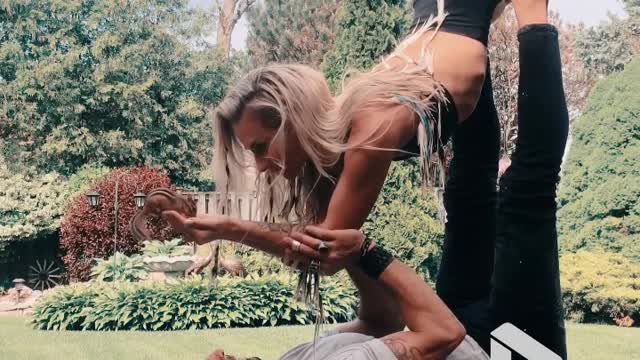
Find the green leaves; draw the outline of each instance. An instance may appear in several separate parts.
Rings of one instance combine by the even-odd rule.
[[[444,237],[443,228],[438,218],[439,205],[433,193],[421,189],[419,177],[420,172],[419,167],[413,159],[401,163],[399,162],[393,164],[385,182],[382,193],[367,221],[363,226],[363,231],[371,238],[381,243],[396,256],[406,264],[413,268],[427,281],[434,281],[440,260],[441,246]]]
[[[313,323],[313,317],[302,304],[293,301],[294,277],[278,275],[249,280],[221,278],[217,285],[201,279],[189,279],[176,283],[101,283],[97,282],[72,285],[58,288],[47,295],[35,307],[32,322],[35,328],[45,330],[178,330],[232,327],[249,327]],[[355,290],[333,279],[325,279],[323,286],[323,301],[327,322],[349,321],[355,317],[358,300]]]
[[[301,0],[285,1],[269,0],[253,5],[248,13],[249,32],[247,40],[247,46],[248,54],[255,65],[261,65],[274,62],[285,63],[301,63],[315,67],[319,66],[325,53],[333,48],[335,36],[335,18],[336,12],[340,5],[337,0]]]
[[[33,239],[46,236],[53,233],[59,228],[65,201],[66,180],[55,172],[39,175],[32,171],[25,171],[21,173],[12,172],[0,156],[0,251],[3,247],[2,242]]]
[[[375,64],[382,56],[387,54],[395,48],[396,43],[406,32],[410,23],[409,10],[405,1],[384,1],[350,0],[342,2],[341,6],[336,17],[336,33],[335,48],[325,55],[322,66],[330,86],[334,91],[338,91],[345,72],[352,69],[366,70]]]
[[[163,241],[144,241],[143,256],[146,257],[165,256],[170,257],[181,256],[190,254],[190,246],[180,245],[182,240],[178,238],[173,240]]]
[[[637,118],[640,113],[640,58],[629,64],[623,72],[609,76],[594,88],[585,107],[583,115],[574,124],[572,131],[573,142],[566,162],[559,192],[558,226],[561,249],[568,252],[583,250],[604,249],[611,252],[622,253],[636,261],[640,261],[640,180],[640,169],[637,163],[640,153],[640,123]]]
[[[68,2],[56,0],[10,2],[10,11],[0,11],[0,101],[0,127],[3,140],[0,144],[11,165],[25,163],[47,172],[54,171],[68,177],[89,162],[113,168],[136,165],[153,165],[166,169],[174,182],[181,186],[209,186],[211,182],[201,179],[200,173],[211,161],[212,129],[205,115],[207,108],[216,104],[222,97],[234,69],[210,47],[192,47],[208,30],[199,19],[197,11],[189,8],[187,0],[140,0],[117,2],[106,0]]]
[[[91,274],[97,281],[111,282],[114,281],[138,281],[146,278],[147,275],[144,263],[141,256],[135,255],[129,257],[117,251],[114,255],[107,259],[98,259],[96,264],[93,268]]]
[[[614,320],[628,316],[636,320],[640,319],[640,265],[635,264],[618,254],[599,252],[586,252],[582,251],[574,254],[567,254],[561,258],[561,275],[563,294],[564,308],[567,318],[582,322],[613,323]]]

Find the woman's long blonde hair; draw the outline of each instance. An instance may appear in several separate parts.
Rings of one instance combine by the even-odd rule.
[[[266,222],[295,221],[303,223],[317,222],[323,212],[318,192],[313,190],[322,177],[334,181],[329,172],[341,159],[343,153],[352,148],[374,148],[380,150],[394,150],[376,148],[368,145],[386,129],[375,129],[365,141],[357,144],[347,143],[353,117],[363,111],[387,111],[407,107],[419,114],[434,114],[437,107],[447,100],[442,87],[433,79],[429,54],[423,54],[418,62],[402,55],[406,46],[426,32],[437,28],[445,16],[439,0],[439,15],[430,19],[398,45],[395,51],[373,70],[365,73],[349,72],[341,93],[335,100],[332,96],[322,73],[304,65],[286,64],[269,65],[252,71],[241,79],[214,111],[215,132],[214,173],[216,184],[223,194],[241,189],[248,169],[252,165],[249,154],[239,143],[233,132],[233,126],[240,118],[244,110],[248,108],[267,115],[265,121],[277,128],[277,135],[296,136],[308,158],[300,174],[292,181],[287,180],[281,173],[266,172],[257,176],[256,186],[259,214]],[[437,117],[429,116],[431,130],[424,128],[424,121],[420,122],[418,137],[420,143],[423,167],[423,174],[427,172],[432,139],[427,134],[440,125]],[[403,69],[391,68],[385,64],[392,58],[400,58],[407,62]],[[220,204],[228,204],[225,198]]]
[[[232,127],[239,119],[243,111],[248,108],[266,115],[273,126],[278,128],[277,135],[296,136],[309,160],[302,172],[294,181],[289,181],[283,177],[281,172],[276,174],[268,172],[258,175],[256,184],[257,188],[259,213],[269,221],[289,219],[292,209],[299,220],[313,221],[319,210],[318,200],[311,196],[314,186],[321,176],[331,178],[327,170],[337,164],[344,149],[344,144],[350,127],[348,122],[329,116],[334,106],[334,101],[322,74],[308,66],[291,64],[273,64],[254,70],[240,80],[216,109],[214,113],[216,136],[214,155],[214,172],[216,183],[224,192],[237,190],[245,186],[242,182],[250,165],[250,158],[234,136]]]

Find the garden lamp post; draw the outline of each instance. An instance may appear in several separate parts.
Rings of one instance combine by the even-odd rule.
[[[145,194],[139,191],[134,194],[134,198],[136,205],[138,209],[142,209],[144,207],[146,196]]]
[[[100,204],[100,194],[95,191],[91,191],[86,194],[89,202],[89,205],[93,208],[97,208]]]
[[[115,216],[114,225],[114,257],[117,251],[117,239],[118,223],[119,201],[119,185],[120,175],[116,180],[114,196],[114,218]],[[101,195],[97,191],[92,190],[86,194],[89,204],[93,208],[97,208],[100,204],[100,199]],[[136,205],[139,209],[143,207],[145,203],[146,195],[139,191],[133,195],[134,199]]]

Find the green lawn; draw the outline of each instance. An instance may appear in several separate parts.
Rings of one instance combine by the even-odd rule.
[[[211,350],[222,347],[230,353],[261,356],[265,360],[275,359],[287,349],[296,344],[309,340],[312,335],[312,327],[278,327],[274,328],[165,332],[49,332],[32,330],[25,322],[27,318],[2,316],[0,320],[0,359],[24,360],[41,360],[58,359],[62,360],[101,359],[127,360],[134,359],[177,359],[204,359]],[[570,359],[601,359],[605,360],[640,359],[640,329],[626,329],[608,326],[570,324],[568,328]]]

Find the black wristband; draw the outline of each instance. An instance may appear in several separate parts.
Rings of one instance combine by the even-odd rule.
[[[365,238],[361,246],[361,251],[360,256],[361,258],[365,256],[369,250],[370,247],[372,242],[370,238],[366,237]]]
[[[360,259],[360,267],[366,275],[374,279],[378,279],[380,275],[388,266],[393,260],[393,256],[392,254],[376,244],[373,248],[364,254]]]

